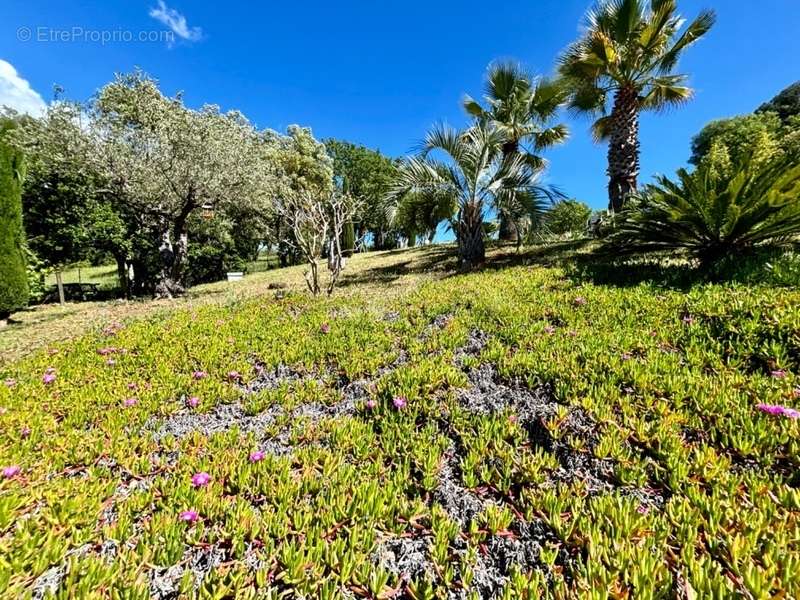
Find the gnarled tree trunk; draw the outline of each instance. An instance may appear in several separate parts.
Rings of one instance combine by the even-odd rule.
[[[608,152],[608,174],[609,210],[616,212],[622,209],[628,196],[636,192],[640,166],[639,161],[640,146],[639,139],[639,115],[638,94],[634,88],[627,87],[621,89],[616,92],[612,115],[612,124]]]
[[[485,249],[483,233],[483,213],[482,206],[478,203],[468,203],[459,212],[458,220],[455,227],[459,253],[459,258],[461,266],[468,269],[483,263],[485,259]]]

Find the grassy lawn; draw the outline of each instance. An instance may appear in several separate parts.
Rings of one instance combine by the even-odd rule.
[[[800,420],[762,405],[800,406],[800,291],[702,284],[679,290],[638,283],[615,285],[570,267],[537,248],[520,257],[496,250],[484,272],[455,274],[447,247],[358,255],[335,298],[314,300],[302,292],[302,268],[257,273],[240,282],[201,286],[179,301],[73,305],[23,312],[3,338],[0,395],[0,467],[20,467],[0,482],[0,587],[10,597],[41,596],[49,590],[61,597],[468,598],[742,598],[800,597]],[[279,280],[290,285],[285,297],[267,289]]]

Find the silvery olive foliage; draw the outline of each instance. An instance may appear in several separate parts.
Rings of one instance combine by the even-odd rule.
[[[183,291],[188,244],[187,218],[197,209],[218,210],[230,205],[247,205],[256,213],[267,212],[279,178],[269,159],[273,140],[257,131],[240,112],[222,112],[218,106],[206,105],[196,110],[186,107],[180,94],[170,98],[161,93],[155,81],[140,72],[121,75],[101,89],[92,108],[92,130],[96,162],[106,175],[113,192],[136,213],[145,217],[160,236],[161,270],[156,288],[157,297],[170,297]]]

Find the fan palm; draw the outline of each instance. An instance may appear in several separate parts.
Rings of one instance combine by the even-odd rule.
[[[608,140],[609,210],[621,210],[627,196],[636,191],[639,172],[639,112],[646,110],[661,110],[684,103],[692,97],[692,89],[686,86],[686,76],[673,71],[683,51],[707,33],[714,23],[715,13],[706,9],[684,29],[684,19],[677,13],[676,0],[604,0],[586,15],[587,26],[583,36],[569,47],[559,59],[559,69],[563,83],[570,93],[569,105],[573,109],[599,115],[592,128],[595,140]],[[611,102],[610,115],[607,109]]]
[[[484,233],[483,227],[485,210],[490,207],[498,211],[528,212],[532,217],[542,214],[545,198],[553,198],[555,192],[538,183],[538,174],[519,155],[503,156],[501,148],[509,139],[501,130],[478,124],[463,131],[444,126],[437,126],[430,131],[423,142],[420,156],[410,158],[400,167],[396,184],[389,195],[389,200],[394,201],[409,193],[449,198],[456,207],[456,215],[450,221],[458,244],[460,263],[467,268],[483,262],[485,256]],[[441,153],[446,160],[434,159],[433,153]]]
[[[465,110],[479,122],[502,132],[506,139],[502,146],[503,157],[520,154],[533,170],[544,168],[545,161],[540,155],[541,151],[565,141],[569,135],[565,124],[550,124],[565,97],[562,88],[555,82],[532,76],[515,63],[498,63],[490,66],[487,76],[484,100],[485,106],[467,95],[463,102]],[[518,228],[514,226],[515,217],[501,212],[500,217],[500,239],[513,239],[518,237]]]
[[[713,169],[703,164],[691,173],[683,169],[678,171],[678,182],[660,176],[655,184],[647,187],[623,213],[616,230],[609,240],[609,249],[615,254],[683,250],[697,258],[705,268],[723,258],[759,246],[784,246],[797,243],[797,237],[800,233],[800,164],[782,159],[767,164],[750,162],[731,174],[716,175]]]

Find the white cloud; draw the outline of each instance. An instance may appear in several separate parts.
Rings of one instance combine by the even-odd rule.
[[[46,108],[46,104],[39,93],[32,89],[28,81],[21,77],[13,65],[4,60],[0,59],[0,106],[5,105],[21,113],[25,113],[35,116],[41,116]]]
[[[176,10],[167,6],[164,0],[159,0],[157,8],[150,9],[149,16],[155,19],[169,28],[175,35],[184,40],[191,41],[197,41],[202,39],[202,29],[199,27],[189,27],[186,17]]]

